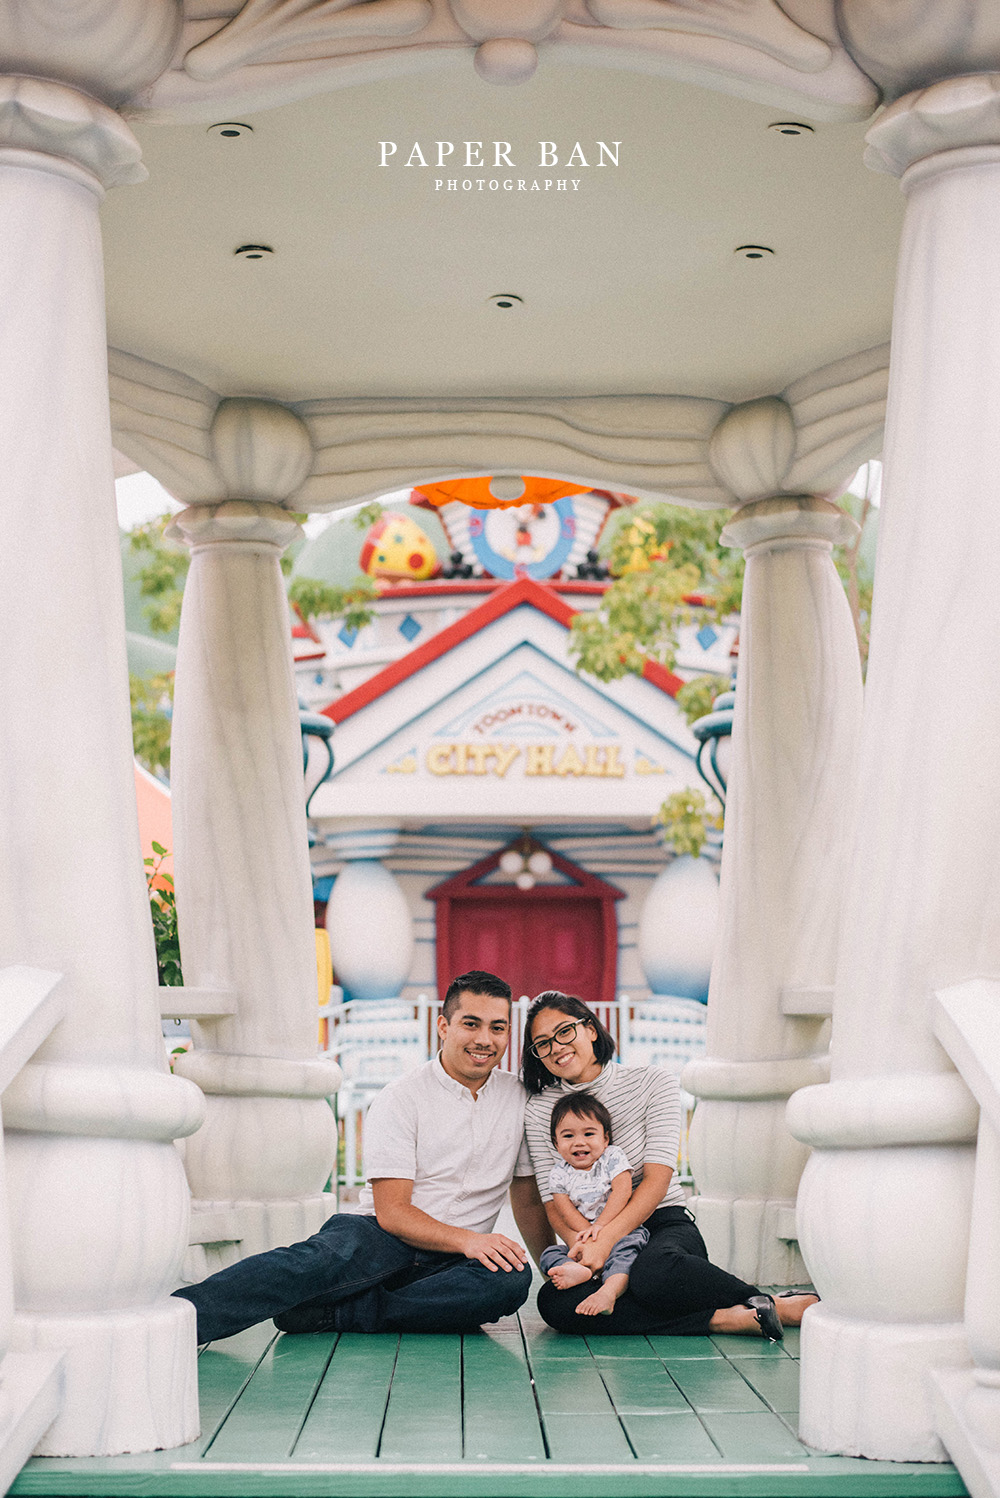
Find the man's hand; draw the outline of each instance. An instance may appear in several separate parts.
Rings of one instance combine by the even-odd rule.
[[[462,1250],[466,1258],[476,1260],[494,1273],[499,1269],[509,1272],[523,1268],[526,1262],[527,1255],[523,1247],[501,1233],[484,1234],[468,1232],[466,1243]]]

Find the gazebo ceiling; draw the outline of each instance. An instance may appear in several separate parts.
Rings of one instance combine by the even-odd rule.
[[[110,344],[190,375],[223,394],[255,394],[290,402],[331,397],[678,393],[736,402],[781,389],[810,370],[888,338],[902,198],[895,180],[868,172],[861,160],[865,124],[816,123],[813,131],[791,136],[769,128],[790,112],[653,76],[599,69],[543,67],[521,88],[503,89],[478,79],[465,56],[448,56],[429,74],[347,87],[265,112],[218,116],[250,124],[253,131],[229,137],[202,124],[135,124],[151,180],[110,194],[103,208]],[[460,162],[466,140],[483,141],[486,168],[404,166],[415,140],[432,163],[438,139],[453,141]],[[598,140],[620,142],[618,167],[596,165]],[[539,168],[538,141],[556,141],[561,165]],[[493,168],[493,140],[510,141],[514,167]],[[268,245],[274,253],[253,260],[233,254],[244,244]],[[390,166],[379,167],[379,141],[398,145]],[[734,253],[750,243],[774,251],[755,260]],[[590,166],[564,165],[577,140]],[[489,298],[512,292],[524,302],[499,308]],[[459,179],[458,191],[434,190],[437,180]]]

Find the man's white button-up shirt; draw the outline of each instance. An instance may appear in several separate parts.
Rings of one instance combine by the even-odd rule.
[[[361,1209],[371,1215],[375,1211],[370,1181],[381,1178],[413,1180],[412,1204],[438,1221],[478,1232],[491,1233],[513,1176],[531,1176],[533,1172],[524,1139],[525,1090],[513,1074],[494,1069],[475,1095],[445,1071],[438,1057],[388,1084],[372,1101],[364,1125],[364,1164],[368,1183],[361,1195]]]

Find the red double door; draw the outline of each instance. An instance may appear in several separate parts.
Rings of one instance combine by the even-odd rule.
[[[547,988],[577,995],[591,1004],[600,1000],[606,958],[604,913],[601,899],[517,896],[458,899],[451,903],[449,918],[450,973],[454,974],[476,969],[497,973],[510,983],[515,997],[536,995]]]

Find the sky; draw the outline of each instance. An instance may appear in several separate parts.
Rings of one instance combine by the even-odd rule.
[[[126,530],[165,514],[178,512],[183,506],[170,495],[156,479],[145,471],[116,480],[116,489],[119,525]],[[848,489],[852,492],[863,496],[869,477],[873,487],[872,500],[875,507],[879,505],[881,482],[881,463],[874,461],[860,468]],[[303,527],[307,536],[311,538],[321,533],[334,518],[341,519],[361,509],[360,505],[338,510],[332,513],[311,515]],[[410,491],[406,489],[383,495],[383,503],[405,503]]]

